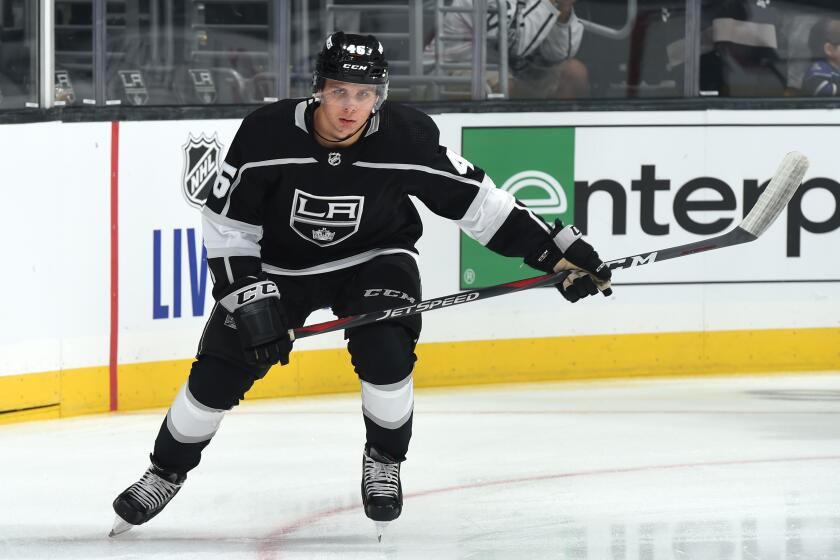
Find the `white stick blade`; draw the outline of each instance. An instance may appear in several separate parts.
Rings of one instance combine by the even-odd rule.
[[[809,165],[808,158],[799,152],[791,152],[784,157],[768,186],[761,195],[755,205],[740,225],[743,229],[757,237],[763,234],[787,205],[794,193],[801,184]]]

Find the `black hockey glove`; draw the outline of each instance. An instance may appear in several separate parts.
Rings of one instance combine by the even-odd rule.
[[[564,226],[560,220],[556,220],[554,227],[549,234],[550,238],[532,254],[525,257],[525,263],[532,267],[545,272],[558,272],[564,270],[571,270],[570,274],[560,283],[555,286],[568,301],[573,302],[585,297],[596,294],[599,290],[606,296],[613,294],[610,286],[611,270],[600,259],[598,254],[590,244],[583,240],[581,232],[573,225]]]
[[[254,277],[246,277],[235,282],[219,302],[233,317],[247,364],[263,367],[269,367],[279,362],[283,365],[288,364],[292,345],[287,332],[287,322],[279,291],[275,283],[269,280],[260,280]]]

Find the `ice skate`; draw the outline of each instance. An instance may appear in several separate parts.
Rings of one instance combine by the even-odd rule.
[[[400,478],[400,463],[384,453],[380,452],[374,447],[366,447],[363,457],[363,468],[361,488],[363,504],[367,517],[376,522],[378,539],[381,543],[384,530],[388,523],[398,518],[401,513],[403,499]]]
[[[115,521],[109,536],[113,537],[126,532],[135,526],[143,524],[159,513],[180,489],[187,475],[166,470],[153,463],[140,479],[117,496],[113,503],[113,507],[116,514]]]

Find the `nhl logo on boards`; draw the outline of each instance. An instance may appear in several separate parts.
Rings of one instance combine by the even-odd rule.
[[[209,138],[203,132],[198,138],[190,134],[187,143],[183,145],[184,165],[182,179],[182,190],[187,202],[193,206],[200,208],[204,205],[219,173],[220,158],[222,151],[222,146],[215,133]]]
[[[328,163],[332,166],[336,166],[340,165],[341,161],[341,154],[337,152],[331,152],[328,156]]]
[[[364,196],[317,196],[296,188],[293,198],[290,219],[290,228],[307,241],[323,247],[338,244],[358,231],[363,211],[364,201]]]

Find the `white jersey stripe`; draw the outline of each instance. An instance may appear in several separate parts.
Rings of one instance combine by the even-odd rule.
[[[378,163],[372,162],[356,161],[352,165],[360,167],[379,169],[408,170],[413,170],[445,177],[452,180],[456,180],[462,182],[481,188],[482,184],[478,181],[440,170],[431,167],[413,164],[393,163]]]
[[[309,133],[306,126],[305,119],[305,112],[307,107],[312,100],[308,99],[298,103],[295,108],[295,123],[297,127],[301,129],[305,132]]]
[[[375,249],[345,258],[302,269],[286,269],[278,267],[265,263],[262,264],[262,270],[267,273],[280,275],[297,276],[326,273],[364,263],[380,256],[394,254],[406,254],[418,262],[418,255],[415,253],[406,249],[394,248],[389,249]]]
[[[306,158],[284,158],[253,162],[246,163],[239,168],[239,172],[228,193],[228,198],[222,211],[221,215],[226,216],[229,210],[231,200],[233,192],[239,184],[245,171],[254,168],[273,166],[284,165],[304,164],[317,163],[316,159],[311,156]]]
[[[455,222],[468,235],[483,245],[488,243],[508,217],[515,206],[515,200],[511,194],[498,188],[486,174],[481,184],[479,192],[463,217]]]
[[[203,238],[208,258],[239,256],[249,256],[260,257],[261,251],[259,243],[263,235],[263,227],[217,215],[211,210],[205,207],[202,211]]]
[[[542,219],[537,216],[531,209],[527,208],[520,208],[519,209],[527,212],[528,216],[540,226],[547,233],[551,233],[551,227]]]
[[[481,182],[444,171],[421,165],[397,163],[385,163],[363,162],[354,162],[355,166],[370,168],[404,170],[413,170],[445,177],[475,186],[479,189],[474,199],[462,218],[455,221],[465,233],[483,245],[487,244],[492,238],[507,218],[515,205],[515,200],[509,193],[497,188],[490,177],[485,174]],[[544,229],[544,223],[538,219]]]
[[[212,210],[206,206],[204,206],[201,212],[203,220],[208,220],[215,224],[228,227],[235,228],[238,230],[255,235],[262,236],[263,232],[263,226],[252,224],[217,214]]]

